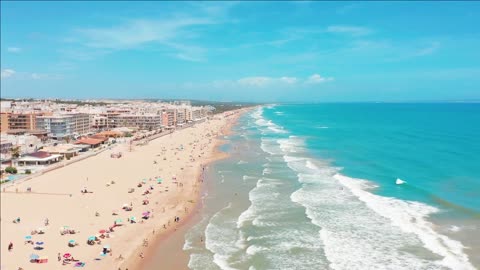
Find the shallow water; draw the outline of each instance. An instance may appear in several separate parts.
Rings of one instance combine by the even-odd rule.
[[[327,104],[323,105],[287,105],[264,107],[242,117],[224,149],[231,154],[230,158],[213,164],[209,170],[212,187],[205,198],[200,221],[186,235],[184,250],[190,254],[189,269],[474,269],[480,264],[479,241],[473,236],[480,235],[479,200],[480,187],[478,161],[480,128],[472,124],[480,115],[480,108],[471,104],[459,107],[437,104],[375,104]],[[471,124],[457,123],[459,118]]]

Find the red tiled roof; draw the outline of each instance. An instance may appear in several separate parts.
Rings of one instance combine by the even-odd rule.
[[[97,135],[94,135],[89,137],[90,138],[97,139],[102,141],[103,142],[108,140],[108,138],[104,136]]]
[[[76,141],[75,144],[82,144],[95,145],[100,144],[105,140],[93,138],[83,138]]]

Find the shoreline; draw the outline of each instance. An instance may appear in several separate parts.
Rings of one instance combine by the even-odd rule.
[[[121,269],[136,270],[145,270],[153,267],[157,268],[159,266],[152,265],[153,260],[152,260],[160,246],[168,240],[174,237],[181,237],[183,239],[185,232],[184,230],[195,224],[194,221],[198,218],[203,205],[202,197],[207,189],[209,182],[206,182],[202,182],[195,195],[195,207],[190,211],[186,215],[176,227],[170,227],[154,237],[152,244],[145,248],[144,256],[146,258],[142,259],[136,256],[129,258],[121,267]],[[226,141],[221,139],[216,136],[211,155],[202,164],[207,168],[205,172],[209,169],[211,164],[215,162],[229,157],[228,153],[220,151],[220,147],[225,144]],[[236,111],[238,111],[224,128],[218,136],[227,136],[233,133],[231,130],[241,116],[250,109]],[[175,265],[175,269],[188,269],[188,258],[187,261],[179,260],[182,261]],[[199,181],[201,177],[200,168],[197,171],[197,181]],[[139,247],[136,251],[138,251],[143,247]],[[182,249],[182,255],[186,255]],[[180,243],[183,248],[183,241]],[[179,257],[177,253],[176,258]]]
[[[151,254],[152,249],[157,243],[175,232],[175,227],[181,228],[193,218],[198,211],[204,186],[199,183],[201,166],[225,157],[225,153],[219,151],[218,147],[223,143],[219,137],[235,123],[231,117],[220,115],[209,121],[190,128],[182,129],[172,135],[153,139],[145,146],[136,146],[132,152],[126,151],[126,155],[121,159],[111,159],[106,151],[50,172],[17,184],[13,187],[5,187],[9,191],[17,187],[21,190],[30,185],[37,194],[2,193],[2,217],[1,221],[2,233],[2,269],[16,269],[20,267],[31,269],[51,269],[56,267],[56,254],[68,252],[86,263],[85,269],[96,269],[101,268],[114,269],[126,267],[137,270],[141,265],[134,265],[136,260],[143,264]],[[135,208],[148,208],[143,211],[152,211],[152,217],[144,222],[122,226],[112,232],[112,237],[103,240],[112,246],[112,254],[96,262],[90,260],[97,254],[93,248],[85,246],[83,240],[108,223],[114,218],[107,213],[129,200],[135,203]],[[127,195],[126,189],[135,184],[135,179],[151,179],[153,175],[160,175],[164,182],[160,185],[154,185],[156,189],[167,189],[157,194],[150,194],[152,203],[147,206],[141,206],[141,200],[147,197],[140,197],[137,191]],[[51,222],[43,236],[32,236],[38,241],[46,241],[46,251],[33,251],[27,246],[23,245],[23,235],[27,235],[33,228],[40,225],[46,216]],[[64,236],[62,241],[54,232],[57,227],[71,225],[82,231],[70,237],[80,242],[80,247],[69,248],[61,242],[68,241],[69,236]],[[32,264],[28,262],[28,256],[33,253],[49,256],[50,262],[43,264]],[[88,188],[94,190],[93,194],[78,195],[78,191],[85,183],[86,176]],[[163,229],[162,224],[165,224],[175,216],[181,216],[180,222]],[[6,253],[6,247],[10,240],[16,244],[13,252]],[[152,166],[149,157],[157,161],[159,156],[164,156],[164,161],[158,161],[158,167]],[[11,222],[17,215],[22,217],[22,224],[15,224]],[[49,196],[41,193],[63,193],[72,196]],[[102,214],[98,217],[94,217],[90,209],[95,208]],[[148,247],[142,247],[142,238],[147,238],[150,243]],[[117,145],[112,151],[125,150],[126,145]],[[144,252],[145,259],[139,261],[138,252]],[[116,183],[106,187],[104,183],[113,179]],[[176,175],[180,180],[169,180],[169,175]],[[237,110],[236,118],[246,110]],[[170,148],[179,145],[183,146],[181,150]],[[117,260],[119,253],[125,260]],[[38,210],[31,214],[31,209],[38,209]],[[187,152],[191,152],[189,161]],[[166,153],[156,154],[162,151]]]

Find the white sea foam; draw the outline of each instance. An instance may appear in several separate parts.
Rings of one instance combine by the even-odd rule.
[[[458,226],[453,225],[449,227],[449,231],[454,232],[458,232],[462,229]]]
[[[230,269],[236,269],[230,265],[229,259],[236,253],[242,249],[239,245],[239,240],[246,237],[241,236],[235,226],[236,220],[232,218],[232,216],[227,213],[231,208],[231,204],[228,204],[227,206],[212,216],[205,230],[205,247],[214,254],[213,261],[219,268],[230,270]]]
[[[276,141],[272,139],[268,139],[262,138],[261,141],[261,149],[265,152],[270,154],[271,155],[277,155],[282,154],[282,151]]]
[[[417,202],[409,202],[380,196],[372,194],[368,190],[375,186],[369,182],[350,178],[338,174],[338,168],[333,168],[324,164],[320,167],[311,159],[299,155],[303,152],[303,140],[291,136],[287,139],[281,139],[277,141],[284,153],[283,157],[288,166],[299,174],[298,179],[304,186],[292,194],[290,199],[305,206],[307,216],[317,225],[321,228],[320,236],[325,245],[325,252],[331,263],[330,267],[336,269],[375,269],[375,265],[382,267],[389,264],[394,268],[418,268],[421,264],[423,269],[439,269],[440,265],[454,269],[474,269],[464,252],[461,243],[439,234],[432,229],[433,225],[425,220],[428,215],[437,212],[436,208]],[[405,245],[421,246],[423,242],[424,247],[436,254],[444,257],[441,261],[435,261],[419,258],[409,253],[403,254],[402,249]],[[339,183],[350,190],[343,190]],[[385,239],[377,243],[380,237]],[[396,230],[394,226],[398,227],[402,230]],[[362,249],[357,248],[362,245]]]
[[[264,109],[260,108],[250,115],[255,119],[255,124],[257,124],[262,134],[267,134],[268,131],[275,133],[281,134],[282,133],[287,133],[287,131],[282,127],[274,123],[270,120],[266,120],[263,116],[263,110]]]
[[[262,174],[263,175],[271,174],[272,173],[272,169],[267,167],[263,169]]]
[[[260,256],[269,263],[267,269],[326,269],[325,259],[322,255],[322,244],[317,240],[315,228],[306,220],[302,220],[299,224],[297,219],[292,220],[291,215],[294,209],[300,210],[297,205],[288,200],[289,193],[280,192],[284,187],[290,185],[285,180],[274,178],[263,177],[257,181],[256,187],[249,192],[249,199],[251,203],[247,210],[240,215],[237,221],[237,228],[240,230],[247,230],[251,232],[251,226],[255,227],[261,230],[260,234],[256,229],[253,235],[249,235],[245,241],[249,245],[245,253],[250,256]],[[294,224],[298,227],[291,226]],[[288,255],[289,259],[285,260]]]
[[[289,136],[289,138],[287,139],[280,139],[276,141],[279,145],[281,150],[285,153],[295,153],[299,152],[304,151],[304,140],[298,137],[294,136]]]
[[[469,261],[468,257],[463,251],[464,247],[461,243],[438,233],[433,230],[433,225],[425,219],[429,214],[437,212],[439,209],[420,203],[401,200],[375,195],[363,189],[360,180],[351,178],[338,174],[334,177],[353,192],[360,200],[364,202],[377,213],[384,217],[389,219],[393,225],[399,227],[403,232],[415,234],[423,243],[424,247],[437,254],[443,257],[440,264],[455,269],[475,269]]]
[[[265,247],[253,245],[247,248],[246,253],[249,255],[254,255],[258,253],[259,252],[264,251],[268,251],[269,249]]]
[[[246,175],[242,175],[244,176],[242,178],[245,183],[247,180],[254,180],[259,178],[257,177],[250,176]]]
[[[397,178],[395,182],[397,185],[402,185],[402,184],[406,183],[406,182],[399,178]]]

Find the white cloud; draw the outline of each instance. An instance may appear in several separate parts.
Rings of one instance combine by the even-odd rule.
[[[171,41],[179,36],[185,28],[202,25],[213,24],[214,20],[207,18],[201,18],[187,17],[185,18],[174,18],[167,20],[156,20],[138,19],[129,21],[122,25],[118,25],[113,27],[99,28],[79,29],[78,32],[86,38],[85,45],[90,47],[116,50],[129,49],[135,48],[150,42],[154,42],[161,43]]]
[[[296,77],[282,76],[284,77],[277,77],[255,76],[242,78],[235,81],[215,81],[214,86],[218,88],[219,87],[243,86],[252,87],[269,87],[273,86],[277,87],[297,85],[299,84],[297,83],[314,84],[322,83],[334,80],[332,77],[324,77],[318,74],[314,74],[309,77],[305,79],[300,79]]]
[[[267,89],[276,88],[280,89],[285,88],[306,87],[310,84],[325,82],[334,80],[331,77],[327,78],[321,76],[317,74],[315,74],[305,79],[301,79],[297,77],[287,76],[279,77],[257,76],[246,77],[235,80],[217,80],[209,82],[202,83],[198,82],[190,82],[182,84],[183,88],[193,89],[198,88],[204,88],[229,89],[243,89],[247,88],[258,89]]]
[[[348,34],[354,36],[363,36],[372,33],[372,31],[370,28],[357,26],[339,25],[334,25],[327,27],[327,32],[333,33]]]
[[[198,37],[201,32],[201,27],[220,23],[224,22],[218,14],[222,14],[222,8],[211,7],[200,16],[178,16],[165,19],[136,19],[126,21],[122,24],[115,25],[110,27],[90,28],[77,29],[75,32],[76,39],[67,38],[66,40],[70,40],[84,45],[84,49],[80,50],[80,54],[90,55],[95,53],[95,51],[112,52],[122,50],[133,50],[146,49],[163,50],[166,54],[185,61],[205,61],[206,49],[193,45],[186,45],[186,43],[191,43],[193,38]],[[82,57],[82,59],[91,59],[96,57]],[[78,50],[74,53],[79,54]]]
[[[9,47],[8,46],[7,51],[13,53],[17,53],[21,52],[22,49],[17,47]]]
[[[269,77],[263,77],[257,76],[259,77],[248,77],[240,79],[237,81],[240,85],[249,86],[259,87],[263,87],[269,84],[273,81],[273,79]]]
[[[282,82],[284,82],[288,84],[295,84],[297,82],[297,78],[295,77],[281,77],[279,80]]]
[[[305,82],[305,83],[310,84],[317,84],[326,82],[331,81],[334,79],[331,77],[324,77],[318,74],[312,74]]]
[[[16,72],[14,70],[10,69],[5,69],[1,70],[1,78],[8,78],[13,76]]]

